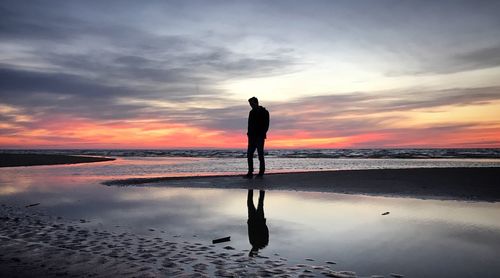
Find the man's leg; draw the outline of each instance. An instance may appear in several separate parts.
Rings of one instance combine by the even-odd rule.
[[[251,219],[255,218],[256,210],[253,200],[253,190],[248,190],[247,201],[248,214],[248,218]]]
[[[255,141],[257,141],[257,146],[256,146],[258,154],[259,162],[259,175],[263,175],[265,171],[265,166],[264,151],[264,147],[265,139],[263,138],[259,138]]]
[[[259,197],[257,211],[256,210],[257,215],[260,219],[264,219],[264,204],[265,192],[264,190],[260,190],[259,193]]]
[[[255,138],[249,137],[248,140],[247,158],[248,166],[248,174],[252,174],[254,169],[253,164],[253,156],[255,151],[257,147]]]

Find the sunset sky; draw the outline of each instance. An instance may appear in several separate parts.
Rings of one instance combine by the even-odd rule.
[[[246,127],[249,108],[247,99],[255,95],[271,114],[271,124],[266,145],[271,148],[470,147],[500,147],[500,1],[265,1],[15,1],[0,2],[0,148],[244,148],[246,144]]]

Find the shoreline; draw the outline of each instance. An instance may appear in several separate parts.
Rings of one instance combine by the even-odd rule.
[[[349,170],[277,173],[266,174],[262,179],[255,178],[250,180],[243,179],[241,175],[225,175],[174,177],[137,178],[105,181],[103,185],[114,186],[188,187],[231,189],[256,189],[338,193],[398,197],[408,197],[424,199],[445,199],[496,202],[500,201],[500,167],[479,167],[475,168],[428,168],[394,169]]]
[[[32,166],[55,165],[73,164],[98,162],[111,161],[115,160],[114,158],[87,156],[57,155],[59,154],[28,154],[0,153],[0,167],[13,167]]]

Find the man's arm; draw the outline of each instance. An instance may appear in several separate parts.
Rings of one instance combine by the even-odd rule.
[[[248,120],[247,135],[250,135],[250,132],[255,132],[255,122],[254,124],[255,120],[253,114],[252,116],[252,112],[250,109],[250,112],[248,114]]]
[[[270,119],[270,115],[268,111],[266,110],[265,109],[264,120],[264,130],[266,134],[268,130],[269,129]]]

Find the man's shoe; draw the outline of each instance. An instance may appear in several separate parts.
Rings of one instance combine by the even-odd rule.
[[[264,174],[264,173],[259,172],[256,176],[258,178],[263,178]]]
[[[253,177],[253,174],[251,173],[247,173],[247,174],[243,176],[243,178],[250,179],[254,178]]]

